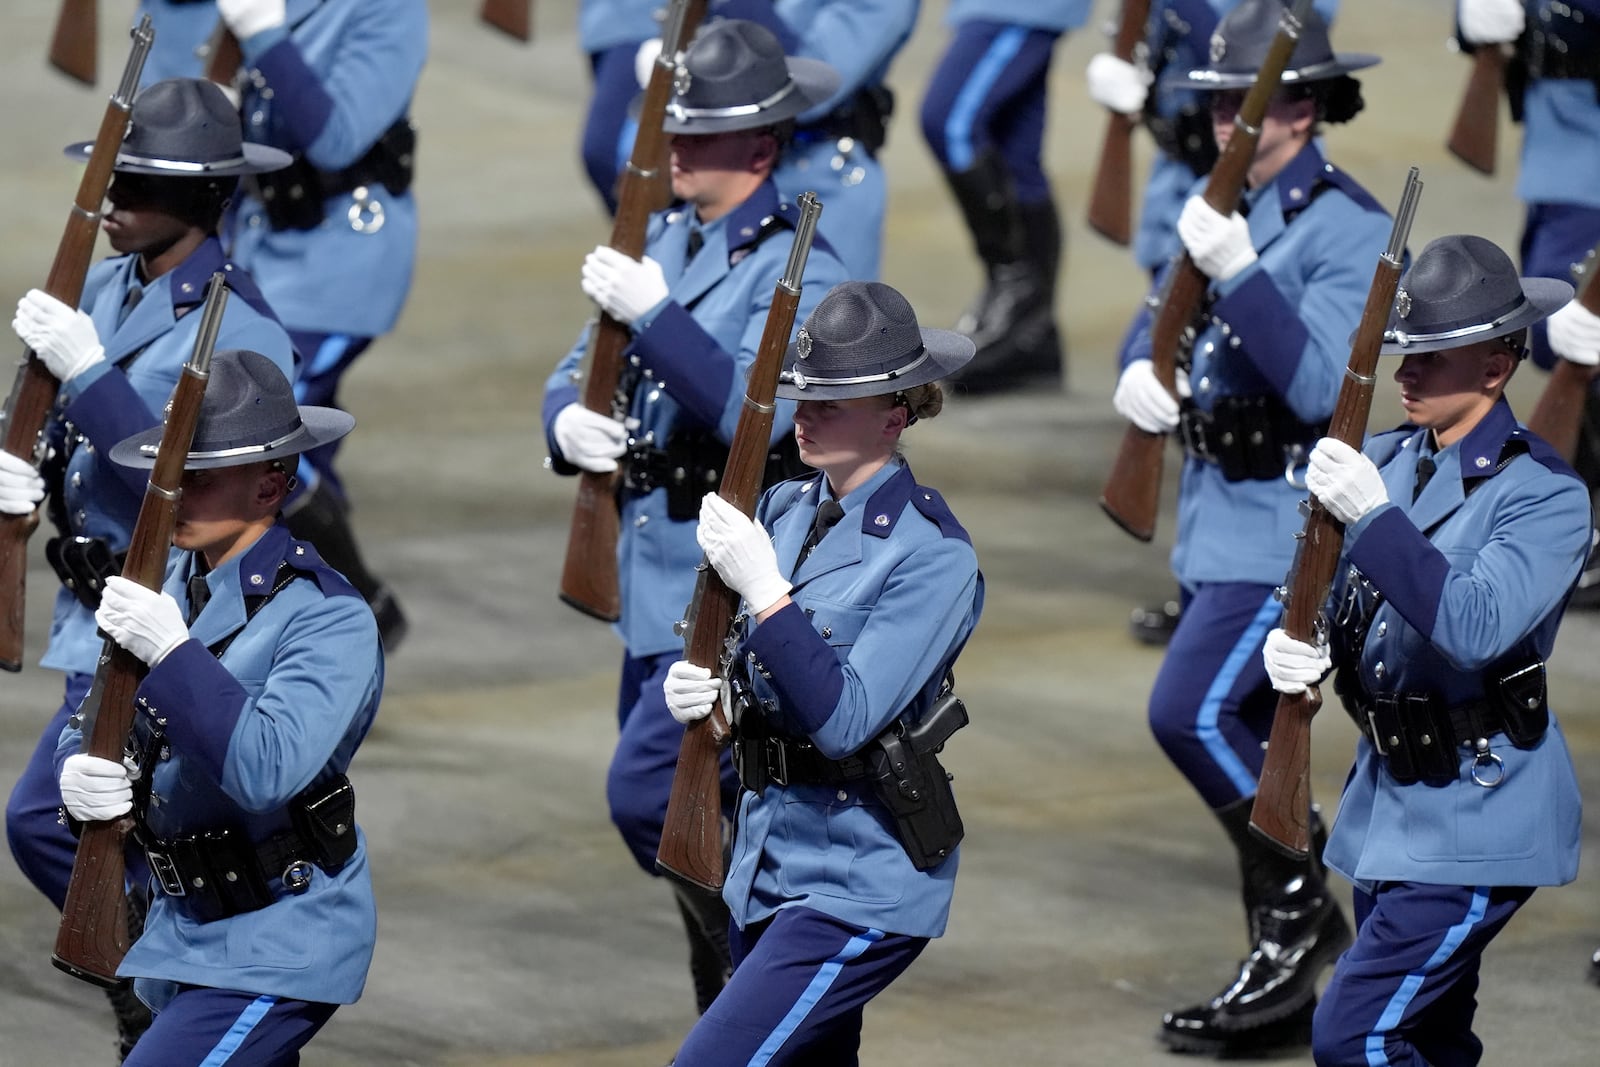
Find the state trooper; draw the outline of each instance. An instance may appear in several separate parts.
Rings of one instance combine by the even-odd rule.
[[[221,90],[209,82],[194,78],[160,81],[138,93],[114,168],[103,227],[115,254],[90,268],[78,309],[35,289],[19,300],[12,328],[62,384],[45,432],[49,455],[38,474],[31,465],[0,451],[0,510],[26,515],[49,493],[49,516],[56,530],[44,550],[58,577],[50,634],[40,665],[66,674],[62,703],[45,723],[34,753],[8,795],[5,828],[13,856],[26,877],[60,909],[65,898],[77,845],[57,815],[61,802],[52,762],[58,737],[89,689],[103,645],[93,616],[106,578],[117,573],[143,499],[145,480],[110,462],[105,454],[127,433],[157,425],[194,345],[206,283],[215,271],[225,272],[231,292],[219,332],[219,344],[252,347],[289,376],[296,370],[292,344],[249,274],[228,260],[216,232],[241,176],[271,171],[290,162],[286,152],[243,142],[238,116]],[[113,991],[123,1049],[131,1046],[149,1017],[125,986]],[[68,145],[68,158],[84,161],[91,143]]]
[[[1248,820],[1276,701],[1258,653],[1281,608],[1273,594],[1292,566],[1300,495],[1284,474],[1301,463],[1332,412],[1376,258],[1392,228],[1385,210],[1351,178],[1325,160],[1317,141],[1324,124],[1349,121],[1362,107],[1359,83],[1349,72],[1376,64],[1376,56],[1334,53],[1323,21],[1312,12],[1265,116],[1239,211],[1225,217],[1208,206],[1196,187],[1178,221],[1178,234],[1194,263],[1211,280],[1186,376],[1194,394],[1180,402],[1155,380],[1149,355],[1151,310],[1142,309],[1129,332],[1113,403],[1119,413],[1150,433],[1181,431],[1185,447],[1172,566],[1182,591],[1183,610],[1149,697],[1148,715],[1157,742],[1220,822],[1239,857],[1249,950],[1241,966],[1214,997],[1166,1014],[1158,1036],[1170,1049],[1232,1055],[1306,1039],[1317,976],[1349,941],[1351,934],[1317,863],[1292,863],[1248,833]],[[1246,0],[1220,21],[1206,66],[1169,75],[1179,85],[1209,94],[1215,138],[1226,146],[1239,105],[1274,37],[1285,6],[1277,0]]]
[[[579,402],[577,374],[588,341],[585,333],[546,382],[542,415],[553,468],[558,474],[622,469],[621,530],[617,551],[623,610],[614,629],[624,646],[618,701],[620,735],[606,779],[610,815],[639,866],[652,877],[682,733],[663,702],[662,679],[684,645],[675,628],[692,598],[700,552],[694,537],[701,493],[716,486],[744,399],[745,378],[757,354],[777,281],[787,261],[798,211],[782,197],[772,177],[796,116],[828,97],[839,81],[832,69],[815,60],[787,57],[771,32],[752,22],[725,18],[706,25],[683,57],[664,127],[671,138],[673,205],[649,219],[644,258],[636,261],[602,244],[582,264],[582,288],[606,313],[629,327],[626,421],[591,412]],[[697,1004],[703,1010],[720,990],[727,970],[727,909],[716,895],[673,882],[690,940]],[[805,315],[846,272],[820,236],[809,254],[799,308]],[[790,438],[794,404],[780,401],[772,423],[774,444]],[[724,768],[725,810],[731,810],[736,781],[729,763]]]
[[[1503,393],[1526,351],[1529,329],[1567,301],[1573,289],[1562,281],[1519,276],[1508,255],[1484,238],[1454,234],[1429,243],[1402,279],[1381,353],[1401,357],[1394,374],[1408,423],[1370,438],[1361,452],[1331,437],[1316,443],[1305,484],[1344,527],[1344,572],[1328,610],[1331,649],[1300,642],[1275,629],[1265,643],[1264,662],[1276,690],[1296,693],[1338,665],[1336,689],[1362,734],[1325,852],[1327,865],[1353,881],[1359,933],[1337,965],[1314,1018],[1314,1056],[1320,1067],[1365,1067],[1375,1062],[1456,1067],[1479,1064],[1484,1046],[1472,1032],[1481,954],[1538,886],[1567,884],[1577,876],[1581,806],[1576,775],[1560,728],[1547,703],[1544,663],[1589,549],[1592,528],[1588,494],[1574,471],[1542,440],[1520,426]]]

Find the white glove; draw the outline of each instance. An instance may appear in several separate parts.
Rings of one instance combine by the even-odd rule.
[[[71,817],[86,822],[100,822],[112,820],[130,811],[132,807],[132,789],[127,768],[120,762],[81,753],[76,753],[67,757],[63,764],[59,784],[63,803]]]
[[[1600,317],[1591,312],[1574,299],[1555,312],[1548,320],[1548,340],[1553,351],[1562,358],[1573,363],[1592,367],[1600,363]]]
[[[31,514],[45,495],[45,483],[32,464],[0,449],[0,514],[17,516]]]
[[[104,360],[104,351],[92,320],[85,312],[71,307],[41,290],[31,289],[19,302],[13,324],[14,332],[44,363],[49,372],[63,383]]]
[[[600,473],[617,470],[617,460],[625,451],[628,432],[625,426],[613,418],[593,412],[581,404],[573,402],[561,409],[553,421],[552,432],[561,454],[567,461],[584,470]]]
[[[1515,41],[1525,28],[1526,14],[1522,0],[1462,0],[1459,10],[1459,27],[1462,38],[1470,44],[1494,44]]]
[[[282,26],[286,20],[286,0],[216,0],[219,14],[235,37],[242,42],[259,33]]]
[[[1348,525],[1356,522],[1373,510],[1387,503],[1389,499],[1386,488],[1376,467],[1368,457],[1336,438],[1324,437],[1318,441],[1309,458],[1305,480],[1308,489],[1336,519]]]
[[[1255,261],[1258,256],[1252,244],[1247,221],[1237,212],[1224,216],[1211,207],[1200,194],[1189,197],[1181,213],[1177,227],[1179,236],[1195,265],[1207,276],[1219,282],[1226,282]]]
[[[663,685],[667,707],[676,721],[685,725],[709,716],[722,687],[722,680],[713,676],[708,668],[697,666],[685,660],[672,663]]]
[[[663,41],[659,38],[652,38],[642,42],[637,49],[634,59],[634,67],[637,84],[642,89],[648,88],[656,61],[663,48]]]
[[[1143,110],[1153,75],[1148,69],[1123,60],[1109,53],[1099,53],[1092,58],[1085,71],[1090,98],[1105,108],[1127,115],[1136,115]]]
[[[148,589],[120,575],[106,578],[100,606],[95,614],[96,623],[119,645],[152,667],[156,666],[175,648],[190,637],[179,604],[170,594]]]
[[[1170,433],[1179,423],[1179,405],[1172,395],[1156,378],[1151,359],[1138,359],[1129,364],[1119,378],[1113,397],[1113,408],[1122,416],[1142,430],[1155,434]]]
[[[715,492],[703,496],[697,535],[698,543],[705,552],[708,561],[725,583],[745,600],[753,614],[759,614],[790,593],[791,583],[779,573],[771,538],[761,526]]]
[[[1263,653],[1264,664],[1273,688],[1278,692],[1292,695],[1304,692],[1308,685],[1318,683],[1331,668],[1331,659],[1327,645],[1319,647],[1293,639],[1281,628],[1274,628],[1266,638]]]
[[[602,244],[587,256],[582,267],[581,289],[605,312],[621,323],[628,325],[668,297],[668,287],[659,263],[647,256],[637,261]]]

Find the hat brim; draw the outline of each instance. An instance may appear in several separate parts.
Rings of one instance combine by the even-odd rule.
[[[748,114],[717,116],[686,115],[676,111],[670,101],[663,122],[663,132],[670,134],[688,135],[711,134],[766,127],[797,116],[824,102],[836,92],[841,82],[839,73],[826,62],[800,57],[786,57],[784,61],[795,88],[771,106]],[[644,98],[641,92],[630,105],[629,115],[637,120]]]
[[[968,336],[955,331],[920,327],[924,356],[891,376],[873,376],[869,381],[849,380],[841,382],[806,376],[795,344],[791,343],[785,357],[784,367],[776,393],[778,398],[794,400],[837,400],[890,394],[947,377],[967,364],[975,355],[975,344]],[[794,373],[797,363],[801,366],[800,374]]]
[[[1220,91],[1252,88],[1256,79],[1256,72],[1221,72],[1202,67],[1165,75],[1161,81],[1162,87],[1168,89],[1187,89],[1201,91]],[[1376,55],[1361,53],[1336,53],[1332,60],[1302,68],[1286,70],[1281,79],[1281,85],[1294,85],[1327,80],[1376,65],[1382,60]]]
[[[219,165],[204,165],[186,161],[158,160],[136,160],[119,153],[114,167],[114,171],[179,178],[201,178],[266,173],[284,168],[292,162],[293,156],[283,150],[246,141],[242,146],[242,158]],[[94,146],[94,142],[79,142],[67,146],[63,151],[68,158],[76,162],[87,163]]]
[[[267,448],[228,449],[224,452],[203,454],[190,451],[184,470],[213,469],[264,462],[299,454],[340,439],[354,429],[355,419],[350,413],[334,408],[301,405],[298,409],[302,424],[292,436]],[[108,454],[113,462],[132,469],[153,469],[164,428],[158,426],[126,438],[115,445]]]
[[[1569,283],[1560,280],[1536,277],[1526,277],[1518,279],[1526,301],[1507,318],[1449,331],[1447,336],[1412,337],[1391,329],[1385,331],[1385,342],[1380,349],[1380,355],[1402,355],[1454,349],[1514,333],[1546,318],[1571,300],[1575,290]]]

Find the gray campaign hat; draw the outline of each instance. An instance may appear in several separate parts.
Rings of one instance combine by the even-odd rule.
[[[787,353],[776,396],[796,400],[834,400],[888,394],[943,378],[967,363],[975,353],[974,341],[959,332],[919,327],[913,308],[897,290],[880,282],[846,281],[830,290],[806,319]]]
[[[669,134],[696,135],[760,128],[794,117],[829,98],[842,83],[834,67],[817,60],[785,56],[777,36],[760,24],[740,19],[717,19],[704,26],[687,48],[675,76],[673,94],[667,106],[663,128]]]
[[[1380,353],[1387,355],[1428,352],[1457,348],[1514,333],[1547,317],[1570,300],[1575,290],[1567,282],[1549,278],[1521,277],[1508,255],[1491,241],[1474,235],[1449,235],[1430,242],[1417,257],[1400,282]]]
[[[195,433],[184,469],[208,469],[250,464],[295,455],[342,438],[355,426],[354,417],[335,408],[297,405],[290,382],[270,359],[256,352],[238,349],[215,352]],[[159,426],[128,437],[113,447],[108,455],[115,462],[131,468],[153,468],[164,428]]]
[[[1250,89],[1267,56],[1287,5],[1281,0],[1244,0],[1220,21],[1210,40],[1209,64],[1204,68],[1175,71],[1161,79],[1164,87],[1203,90]],[[1285,86],[1335,78],[1380,63],[1379,56],[1359,53],[1334,53],[1326,24],[1314,9],[1310,9],[1281,80]]]
[[[288,165],[293,157],[282,150],[243,141],[239,114],[218,85],[205,79],[173,78],[153,83],[137,95],[132,106],[128,127],[113,168],[119,172],[176,177],[224,177],[272,171]],[[64,150],[68,158],[86,162],[93,147],[93,141],[74,143]]]

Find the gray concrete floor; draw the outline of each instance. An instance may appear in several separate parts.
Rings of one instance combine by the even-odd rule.
[[[416,104],[424,233],[416,286],[403,322],[350,375],[346,400],[361,422],[343,458],[369,560],[398,587],[414,628],[392,666],[380,722],[354,765],[380,902],[380,941],[364,999],[339,1013],[304,1057],[307,1066],[647,1065],[665,1061],[693,1019],[679,924],[665,887],[638,874],[607,821],[601,784],[613,737],[614,639],[554,598],[573,486],[542,471],[537,412],[542,381],[587,313],[575,274],[582,254],[609,232],[575,157],[587,81],[573,38],[574,0],[538,4],[536,43],[521,48],[477,28],[473,3],[435,4],[432,55]],[[1152,1035],[1163,1010],[1212,992],[1244,949],[1232,861],[1212,820],[1149,740],[1141,709],[1159,657],[1125,635],[1129,606],[1168,595],[1169,507],[1156,546],[1139,546],[1112,528],[1093,503],[1122,426],[1110,409],[1115,344],[1143,289],[1131,261],[1079,223],[1104,117],[1084,97],[1080,71],[1103,38],[1086,31],[1063,45],[1055,76],[1048,158],[1072,234],[1060,299],[1073,360],[1068,392],[960,403],[907,438],[919,477],[943,489],[971,530],[990,584],[987,612],[958,672],[974,722],[948,750],[969,832],[950,930],[868,1013],[865,1062],[1164,1065]],[[1444,51],[1450,16],[1446,0],[1349,1],[1336,37],[1342,49],[1380,52],[1387,62],[1364,76],[1368,113],[1327,135],[1331,155],[1391,205],[1413,163],[1428,183],[1412,242],[1469,229],[1513,246],[1520,221],[1512,190],[1516,131],[1502,126],[1502,175],[1489,181],[1466,172],[1441,147],[1467,64]],[[1540,892],[1487,957],[1478,1023],[1490,1063],[1593,1064],[1600,990],[1582,981],[1588,955],[1600,941],[1600,890],[1587,869],[1574,887]],[[7,189],[0,289],[6,301],[42,280],[77,180],[58,148],[95,130],[104,97],[65,83],[42,64],[55,3],[15,0],[0,45],[0,92],[9,103],[0,154]],[[915,127],[920,91],[945,38],[933,2],[890,77],[902,101],[886,156],[893,189],[884,279],[904,289],[929,324],[949,324],[977,285],[977,266]],[[110,1019],[99,993],[49,967],[57,916],[8,863],[0,863],[0,1066],[110,1064]],[[1552,669],[1554,695],[1589,795],[1600,795],[1595,616],[1569,618]],[[32,667],[0,679],[0,780],[11,781],[59,696],[59,675]],[[1343,716],[1326,714],[1315,725],[1316,790],[1332,802],[1353,746]],[[40,561],[30,575],[30,663],[46,629],[51,578]],[[107,29],[101,69],[120,68],[123,40]],[[1381,389],[1374,424],[1398,422],[1390,393]],[[1539,383],[1530,372],[1515,394],[1525,411]],[[103,4],[107,26],[132,4]]]

